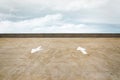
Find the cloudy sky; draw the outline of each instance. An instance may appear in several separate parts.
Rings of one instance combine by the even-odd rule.
[[[120,33],[120,0],[0,0],[0,33]]]

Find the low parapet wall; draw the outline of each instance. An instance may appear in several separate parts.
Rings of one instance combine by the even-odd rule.
[[[48,34],[50,33],[44,34],[46,33],[42,34],[33,34],[29,33],[31,34],[0,34],[0,38],[90,38],[88,37],[93,38],[91,37],[96,38],[120,38],[120,34],[111,34],[113,33],[105,34],[101,33],[103,34],[85,34],[83,33],[84,34],[79,33],[81,34],[77,33],[78,34],[73,34],[69,33],[71,34],[67,33],[53,33],[55,34],[52,33]]]

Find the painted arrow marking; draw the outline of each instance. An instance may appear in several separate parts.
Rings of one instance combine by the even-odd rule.
[[[81,47],[78,47],[77,50],[82,52],[84,54],[88,54],[86,51],[86,49]]]

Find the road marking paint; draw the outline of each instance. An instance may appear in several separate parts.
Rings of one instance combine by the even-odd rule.
[[[84,54],[88,54],[86,51],[86,49],[81,47],[78,47],[76,50],[80,51]]]
[[[43,50],[42,47],[43,46],[38,46],[40,47],[34,48],[31,50],[31,53],[35,53],[39,51]]]

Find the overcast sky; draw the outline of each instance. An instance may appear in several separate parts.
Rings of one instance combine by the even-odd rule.
[[[0,0],[0,33],[120,33],[120,0]]]

